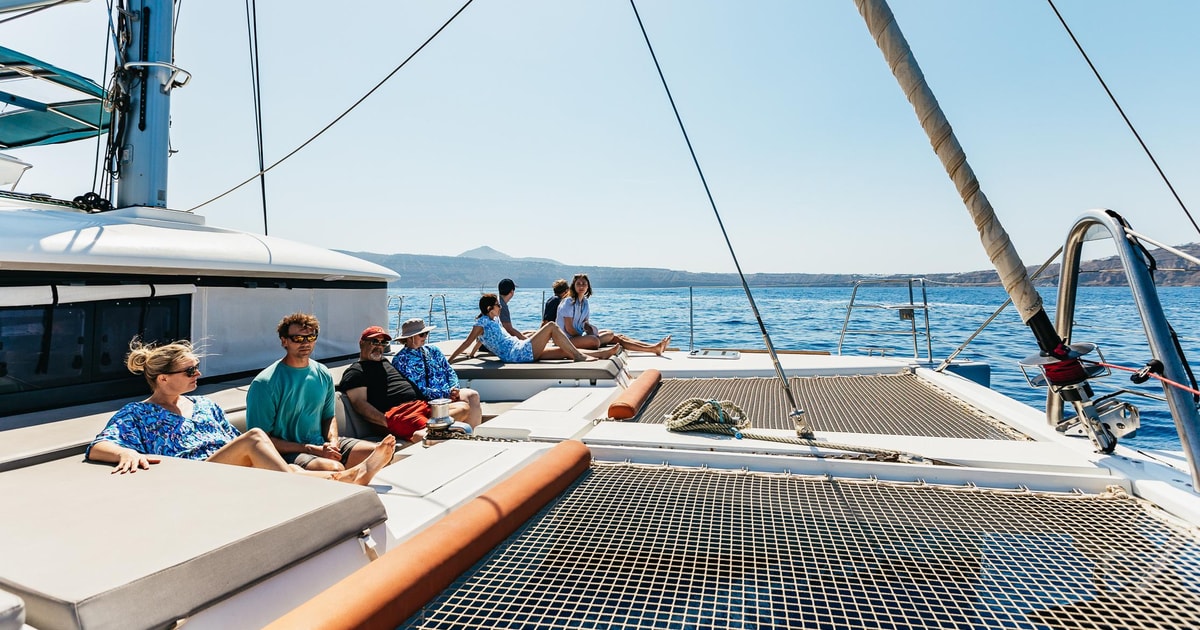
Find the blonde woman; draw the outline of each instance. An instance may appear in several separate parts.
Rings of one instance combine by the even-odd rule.
[[[228,422],[221,408],[205,397],[184,395],[195,389],[200,376],[199,361],[189,341],[178,341],[160,346],[144,344],[135,338],[125,363],[130,372],[144,375],[152,393],[146,400],[127,404],[115,414],[89,447],[85,455],[88,459],[116,464],[113,474],[135,473],[161,461],[159,455],[296,473],[366,486],[380,469],[389,463],[394,453],[394,439],[390,436],[380,443],[368,458],[355,467],[335,472],[306,471],[285,462],[264,432],[255,428],[242,434]]]

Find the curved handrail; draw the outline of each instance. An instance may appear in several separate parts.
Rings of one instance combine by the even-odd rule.
[[[1170,328],[1162,308],[1154,282],[1127,232],[1126,224],[1115,212],[1105,209],[1088,210],[1076,220],[1069,232],[1063,250],[1056,319],[1056,328],[1061,337],[1069,343],[1073,325],[1082,247],[1085,241],[1108,237],[1112,238],[1135,301],[1152,355],[1164,364],[1164,377],[1177,382],[1184,382],[1188,378],[1182,359],[1171,337]],[[1188,393],[1164,384],[1164,392],[1184,451],[1190,465],[1193,487],[1200,488],[1200,415]],[[1051,390],[1047,400],[1047,420],[1055,426],[1062,417],[1063,409],[1060,397]]]

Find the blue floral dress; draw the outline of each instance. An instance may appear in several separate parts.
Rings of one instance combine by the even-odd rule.
[[[450,397],[450,391],[459,387],[459,380],[442,351],[435,346],[424,346],[420,348],[403,347],[392,359],[392,365],[402,374],[419,387],[425,396],[431,400]]]
[[[528,339],[523,340],[515,338],[502,328],[499,322],[485,315],[480,315],[475,322],[475,326],[483,327],[482,343],[494,354],[504,362],[519,363],[526,363],[533,362],[534,358],[531,343]]]
[[[88,447],[89,454],[91,447],[101,441],[109,441],[121,447],[132,449],[140,453],[198,460],[205,460],[239,435],[239,431],[228,422],[222,409],[210,400],[202,396],[188,397],[194,404],[191,418],[185,418],[156,404],[143,401],[126,404],[116,413]]]

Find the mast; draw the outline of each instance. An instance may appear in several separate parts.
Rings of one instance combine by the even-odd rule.
[[[116,204],[118,208],[134,206],[167,207],[167,162],[169,150],[170,90],[177,85],[175,79],[180,71],[172,65],[173,53],[173,9],[171,0],[129,0],[127,18],[129,39],[123,55],[124,62],[118,70],[128,77],[128,106],[124,113],[122,143],[118,149],[119,179]]]
[[[1099,452],[1111,453],[1117,444],[1116,438],[1100,421],[1092,399],[1093,393],[1088,382],[1089,374],[1079,358],[1088,351],[1082,343],[1073,347],[1067,344],[1046,313],[1040,296],[1029,279],[1022,261],[984,193],[949,122],[937,101],[891,11],[885,0],[854,0],[869,31],[914,110],[935,151],[971,216],[986,252],[1022,319],[1036,337],[1041,353],[1024,361],[1041,369],[1052,392],[1073,404],[1086,432]],[[1200,484],[1200,473],[1195,481]]]

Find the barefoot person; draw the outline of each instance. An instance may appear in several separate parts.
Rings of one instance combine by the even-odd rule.
[[[568,296],[559,303],[556,323],[568,335],[575,346],[582,349],[595,349],[614,342],[626,350],[650,352],[659,356],[669,347],[670,334],[655,344],[650,344],[607,330],[598,329],[591,324],[588,298],[593,294],[587,273],[578,273],[573,276]]]
[[[605,351],[585,353],[578,350],[555,323],[545,323],[528,339],[516,339],[503,329],[497,319],[500,308],[498,295],[489,293],[483,295],[479,301],[480,314],[467,338],[449,357],[451,363],[477,339],[502,361],[516,363],[527,363],[545,359],[571,359],[577,361],[593,360],[612,357],[621,347],[614,347]],[[552,338],[557,347],[547,347]],[[473,349],[468,357],[474,357]]]
[[[316,317],[303,313],[294,313],[283,318],[276,329],[286,355],[259,373],[251,383],[247,396],[247,427],[263,429],[287,463],[294,463],[307,470],[337,471],[357,465],[371,455],[377,445],[372,442],[339,436],[335,419],[336,403],[333,377],[326,367],[311,358],[319,333],[319,323]]]
[[[255,428],[242,435],[228,422],[221,408],[205,397],[184,395],[195,389],[200,375],[199,362],[188,341],[179,341],[160,346],[145,345],[135,338],[125,363],[131,372],[144,375],[153,394],[146,400],[127,404],[115,414],[90,445],[85,455],[88,459],[116,464],[113,473],[135,473],[161,461],[159,455],[301,474],[363,485],[367,484],[379,470],[390,462],[394,451],[394,440],[381,442],[369,456],[355,466],[341,471],[307,471],[285,462],[264,432]]]
[[[347,398],[355,412],[364,420],[376,426],[378,431],[388,433],[398,439],[409,442],[421,442],[428,434],[426,427],[431,414],[430,406],[417,385],[398,371],[395,366],[384,359],[384,349],[390,345],[391,338],[381,326],[370,326],[360,334],[360,359],[345,369],[338,387]]]

